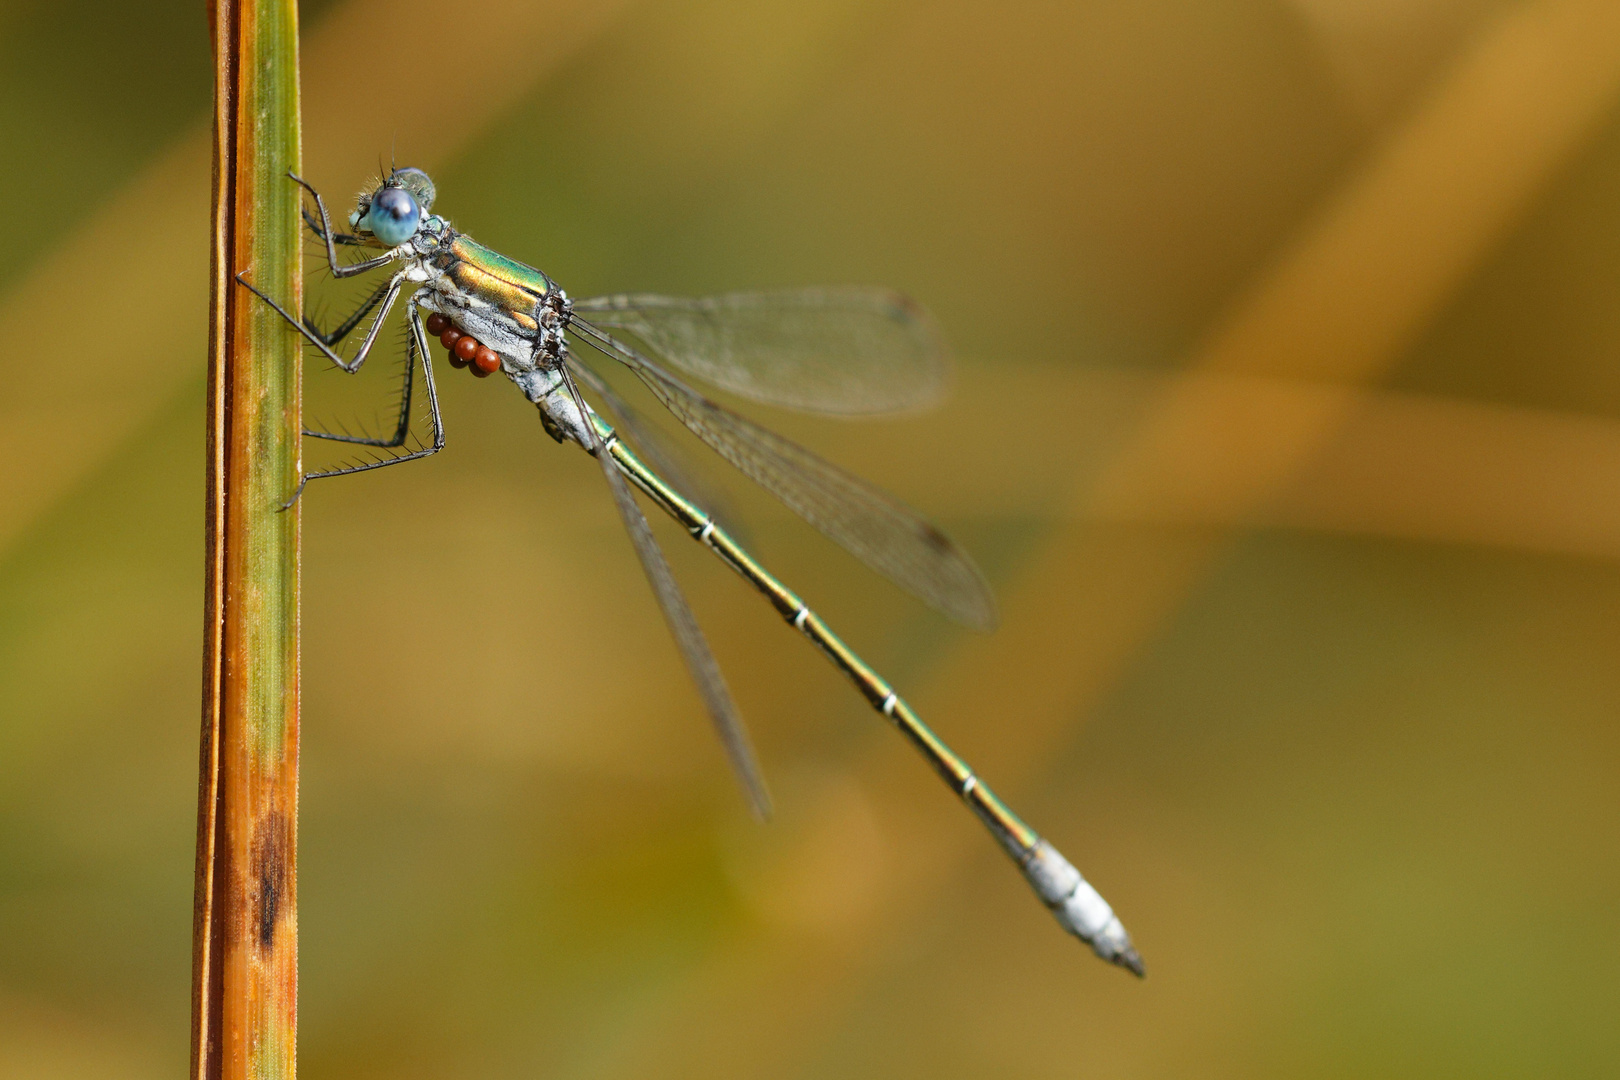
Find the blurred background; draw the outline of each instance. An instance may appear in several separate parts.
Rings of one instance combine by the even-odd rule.
[[[577,296],[632,288],[685,293],[824,282],[889,283],[933,308],[958,352],[954,396],[936,413],[856,424],[752,413],[914,503],[962,540],[999,589],[1004,625],[987,638],[952,627],[729,479],[759,552],[1112,900],[1144,953],[1150,977],[1139,984],[1064,936],[970,817],[826,664],[716,561],[656,523],[750,721],[778,800],[771,826],[749,820],[590,460],[556,447],[510,387],[440,369],[449,448],[431,462],[316,486],[306,495],[301,896],[302,1075],[320,1078],[1601,1076],[1620,1070],[1620,730],[1620,9],[1609,0],[1160,0],[1003,3],[710,0],[323,0],[304,8],[305,173],[341,207],[388,156],[433,170],[441,212],[478,239],[544,269]],[[0,1078],[172,1078],[185,1069],[200,660],[209,59],[199,4],[13,0],[0,6],[0,138],[6,148],[0,411]],[[333,375],[309,364],[308,414],[343,419]]]

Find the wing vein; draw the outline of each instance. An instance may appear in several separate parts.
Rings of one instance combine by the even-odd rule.
[[[762,819],[770,816],[771,802],[764,778],[738,709],[704,635],[616,462],[599,440],[594,450],[621,518],[668,625],[714,725],[731,764],[755,814]],[[586,407],[570,377],[569,386],[583,415]]]
[[[572,323],[585,343],[631,368],[660,402],[703,442],[817,529],[879,573],[953,619],[978,630],[991,630],[999,620],[993,594],[972,560],[936,526],[896,498],[787,439],[749,421],[700,394],[655,363],[577,316]]]

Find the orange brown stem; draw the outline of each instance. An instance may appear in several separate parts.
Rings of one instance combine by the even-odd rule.
[[[204,696],[194,926],[192,1077],[198,1080],[291,1080],[295,1076],[297,991],[298,609],[298,510],[278,511],[299,478],[300,349],[272,312],[234,285],[235,272],[247,270],[268,290],[302,307],[298,190],[285,176],[299,167],[296,3],[292,0],[212,0],[209,10],[215,58],[215,137],[211,319],[208,396]]]

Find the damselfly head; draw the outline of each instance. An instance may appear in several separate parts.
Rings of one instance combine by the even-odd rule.
[[[368,196],[362,196],[350,218],[350,226],[360,232],[369,232],[380,242],[389,247],[395,247],[406,242],[415,234],[430,210],[435,194],[433,182],[422,170],[414,168],[394,169],[378,188]]]

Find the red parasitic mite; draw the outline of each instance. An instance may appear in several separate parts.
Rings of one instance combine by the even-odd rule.
[[[467,366],[467,362],[459,358],[457,354],[456,345],[464,337],[457,330],[451,328],[444,331],[440,339],[447,349],[449,361],[453,367],[460,368]]]
[[[425,321],[425,327],[428,334],[435,337],[442,335],[444,331],[451,326],[449,320],[439,313],[430,313]]]
[[[453,347],[453,351],[456,357],[464,362],[468,362],[472,360],[480,347],[480,343],[470,336],[463,335],[456,340]]]
[[[499,356],[491,349],[486,346],[479,345],[474,355],[472,363],[481,374],[492,374],[500,368],[501,364]]]

